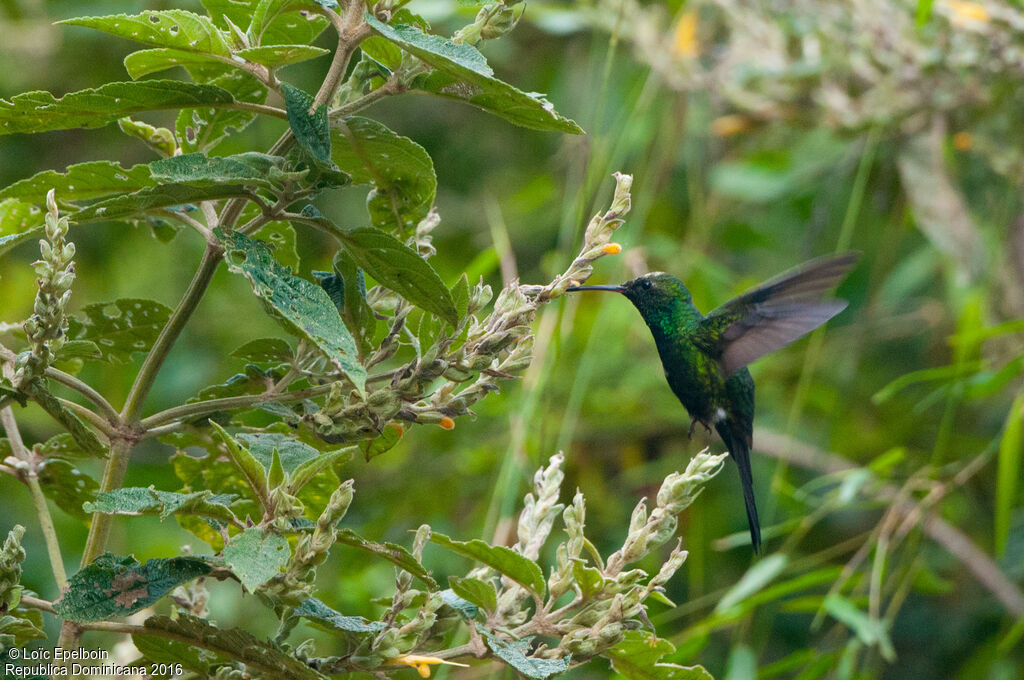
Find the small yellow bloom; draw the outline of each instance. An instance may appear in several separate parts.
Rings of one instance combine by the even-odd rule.
[[[447,430],[451,430],[455,427],[455,423],[453,419],[447,416],[442,418],[439,422],[439,426]]]
[[[953,24],[961,26],[975,22],[988,23],[989,19],[989,15],[985,7],[980,3],[961,0],[946,0],[945,4],[952,13],[951,19]]]
[[[615,255],[620,253],[622,249],[621,245],[617,243],[612,242],[607,244],[603,248],[603,252],[608,255]]]
[[[429,678],[431,674],[430,666],[441,664],[463,667],[468,667],[468,665],[444,660],[440,658],[431,656],[411,655],[404,655],[390,660],[387,665],[405,665],[416,669],[422,678]]]
[[[973,145],[973,138],[970,132],[965,131],[961,131],[954,134],[952,141],[954,149],[958,151],[967,151],[971,149]]]
[[[698,14],[694,11],[686,11],[681,16],[675,28],[674,37],[672,48],[675,53],[681,56],[688,57],[696,57],[699,53],[699,46],[697,38],[698,20]]]
[[[722,137],[726,137],[738,134],[749,130],[752,126],[751,121],[748,117],[738,114],[732,114],[715,118],[711,123],[711,131],[715,136]]]

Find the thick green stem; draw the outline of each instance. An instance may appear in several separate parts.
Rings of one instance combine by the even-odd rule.
[[[121,414],[122,421],[131,423],[137,420],[142,409],[143,403],[151,388],[161,367],[178,337],[202,298],[223,256],[223,251],[218,245],[208,244],[199,266],[180,303],[162,330],[151,351],[147,356],[133,385]]]
[[[120,439],[115,439],[111,444],[109,456],[99,491],[106,492],[121,488],[134,442],[130,440]],[[103,514],[97,514],[93,517],[81,562],[82,566],[88,565],[105,550],[113,515]]]

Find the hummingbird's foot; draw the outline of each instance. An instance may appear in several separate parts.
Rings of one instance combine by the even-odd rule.
[[[695,428],[698,421],[696,418],[691,418],[691,422],[689,426],[688,433],[688,439],[692,439]]]

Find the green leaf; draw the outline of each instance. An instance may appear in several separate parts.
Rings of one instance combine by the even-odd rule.
[[[497,607],[497,597],[496,592],[492,584],[475,578],[462,578],[450,575],[449,582],[451,589],[456,595],[490,613],[496,612]]]
[[[251,454],[247,448],[243,446],[217,423],[210,420],[211,425],[226,446],[229,457],[237,469],[241,472],[256,498],[262,502],[265,509],[269,500],[269,491],[266,478],[266,469]]]
[[[128,487],[97,493],[93,501],[85,503],[83,508],[86,513],[94,513],[128,515],[159,515],[162,520],[174,514],[186,514],[212,517],[227,522],[238,522],[228,506],[236,496],[230,495],[215,496],[210,490],[199,491],[187,494],[161,491],[151,486],[147,488]]]
[[[394,424],[390,424],[384,428],[380,435],[372,439],[363,441],[359,443],[359,447],[363,453],[365,460],[369,461],[393,448],[400,440],[404,431]]]
[[[166,664],[180,664],[185,668],[206,676],[210,674],[211,665],[217,663],[225,663],[227,658],[213,653],[194,645],[150,635],[140,634],[132,634],[132,640],[133,644],[149,663]]]
[[[666,663],[659,663],[659,659],[674,652],[676,648],[669,642],[645,631],[627,631],[622,642],[603,654],[611,661],[612,668],[628,680],[713,680],[712,676],[701,666],[687,667]]]
[[[297,239],[295,229],[289,222],[281,221],[273,221],[264,225],[254,233],[253,237],[272,245],[274,250],[274,258],[284,266],[289,268],[297,273],[300,267],[300,261],[296,245]]]
[[[137,42],[187,51],[229,57],[231,52],[229,40],[213,23],[210,18],[182,10],[172,9],[160,11],[146,11],[136,15],[121,14],[95,17],[81,17],[64,20],[56,23],[88,27]]]
[[[229,134],[243,130],[256,118],[256,114],[222,107],[184,109],[178,114],[175,124],[176,135],[184,151],[206,151],[212,149]],[[209,80],[208,85],[217,87],[233,96],[234,100],[261,103],[265,101],[267,94],[267,87],[250,74],[232,69]]]
[[[288,487],[288,492],[293,495],[297,494],[302,488],[326,469],[342,465],[353,458],[355,447],[347,447],[327,453],[321,454],[297,467],[291,475]]]
[[[1004,557],[1010,530],[1012,511],[1016,504],[1017,492],[1021,471],[1021,459],[1024,454],[1024,394],[1018,394],[1007,415],[998,455],[997,480],[995,500],[994,529],[995,552],[998,557]]]
[[[102,127],[128,114],[145,111],[231,104],[235,101],[231,93],[219,87],[173,80],[142,80],[144,81],[108,83],[99,87],[70,93],[59,99],[44,91],[34,91],[17,95],[8,100],[0,99],[0,134],[31,133],[62,129]]]
[[[115,194],[138,191],[154,184],[148,165],[139,164],[125,170],[118,162],[104,161],[94,161],[69,166],[64,174],[54,171],[44,171],[14,183],[0,190],[0,199],[15,198],[28,203],[45,204],[47,191],[53,188],[58,202],[87,200]]]
[[[27,641],[47,638],[43,628],[42,616],[39,610],[18,607],[12,610],[11,614],[0,616],[0,653],[6,662],[8,657],[4,652],[13,647],[23,647]]]
[[[329,297],[319,286],[293,275],[274,260],[268,247],[263,243],[236,232],[226,235],[218,230],[217,236],[226,241],[229,270],[243,275],[250,280],[257,296],[262,299],[270,312],[290,330],[306,337],[325,353],[332,363],[348,377],[361,393],[364,389],[367,369],[358,361],[358,353],[354,340],[342,321]]]
[[[478,538],[466,542],[454,540],[443,534],[433,533],[430,538],[431,541],[454,552],[480,562],[492,568],[515,581],[536,594],[541,595],[545,592],[545,580],[541,568],[533,561],[505,546],[491,546]]]
[[[788,564],[788,558],[785,554],[779,553],[767,557],[755,563],[743,576],[740,580],[729,589],[716,606],[715,612],[720,613],[743,601],[761,590],[774,580],[785,568]]]
[[[73,316],[69,320],[69,337],[94,342],[100,350],[104,361],[121,363],[130,361],[132,355],[137,352],[148,352],[170,317],[171,309],[156,301],[141,299],[120,299],[107,303],[95,303],[87,305],[82,309],[86,316],[85,321]]]
[[[124,58],[123,64],[128,74],[135,81],[143,76],[180,66],[184,67],[200,65],[215,64],[219,65],[224,64],[223,58],[207,54],[170,48],[154,48],[133,52]]]
[[[331,52],[329,50],[309,45],[266,45],[238,50],[234,54],[252,62],[271,68],[277,68],[317,58]]]
[[[268,381],[276,381],[284,374],[275,367],[265,370],[254,364],[245,365],[243,373],[235,374],[222,383],[207,386],[200,390],[196,397],[190,398],[187,403],[251,394],[260,394],[266,391]],[[204,416],[195,422],[204,423],[208,416]]]
[[[482,630],[487,644],[497,657],[525,676],[537,680],[543,680],[568,670],[571,661],[570,657],[559,659],[547,659],[528,656],[532,637],[523,638],[518,640],[506,641],[499,639],[488,631]]]
[[[396,44],[377,36],[371,36],[361,42],[359,46],[364,54],[388,70],[393,72],[401,66],[403,58],[401,50]]]
[[[42,232],[42,226],[44,222],[44,213],[38,206],[11,198],[13,199],[0,200],[0,254],[4,253],[18,245],[34,238]]]
[[[878,646],[881,656],[891,663],[896,660],[896,656],[888,632],[887,622],[872,618],[847,599],[835,594],[826,596],[824,603],[825,610],[835,618],[851,629],[864,644],[870,646]]]
[[[328,24],[327,19],[318,13],[303,10],[317,9],[314,0],[261,0],[252,13],[247,32],[250,43],[262,45],[279,44],[310,44]]]
[[[429,589],[435,590],[439,587],[437,583],[419,561],[405,548],[399,545],[391,543],[378,543],[367,540],[347,528],[339,528],[338,533],[338,542],[364,550],[393,563],[427,585]]]
[[[53,501],[63,511],[73,516],[83,520],[88,518],[88,513],[83,510],[83,504],[93,499],[100,486],[93,478],[77,469],[68,461],[57,459],[49,459],[39,474],[39,482],[45,496]]]
[[[373,311],[366,300],[366,290],[364,273],[343,249],[338,249],[333,259],[333,275],[328,273],[318,274],[314,272],[322,286],[334,302],[347,326],[359,342],[364,353],[369,352],[377,321]]]
[[[465,102],[499,116],[517,125],[539,130],[559,131],[579,134],[584,131],[573,121],[555,112],[553,106],[539,94],[523,92],[508,84],[496,79],[482,54],[472,45],[454,43],[443,37],[425,34],[417,27],[402,25],[389,26],[367,13],[366,20],[376,33],[414,55],[437,70],[419,77],[414,82],[414,88],[439,96]]]
[[[298,143],[316,160],[325,164],[331,162],[331,136],[326,105],[322,105],[313,110],[314,99],[311,95],[287,83],[281,83],[284,96],[289,124]]]
[[[399,294],[413,304],[455,325],[459,320],[450,292],[434,269],[411,248],[392,236],[380,230],[369,228],[360,228],[335,233],[355,263],[381,284]]]
[[[464,272],[457,282],[452,287],[450,291],[457,314],[460,320],[464,318],[468,312],[468,308],[470,293],[470,289],[467,276]]]
[[[393,230],[400,234],[409,234],[428,213],[434,202],[437,183],[432,160],[423,148],[408,138],[398,135],[381,123],[365,118],[353,116],[342,120],[331,133],[332,145],[331,158],[338,167],[350,174],[353,182],[360,184],[372,184],[376,187],[367,198],[372,223],[379,228]]]
[[[248,363],[261,364],[271,363],[276,364],[289,362],[295,357],[291,347],[287,341],[279,338],[260,338],[246,343],[234,350],[231,355]]]
[[[223,556],[226,563],[248,591],[252,592],[275,576],[281,573],[291,555],[287,539],[275,533],[268,533],[259,527],[251,527],[232,539],[224,549]]]
[[[180,585],[210,573],[211,567],[205,560],[195,557],[180,557],[165,559],[153,559],[141,564],[131,556],[119,557],[109,552],[104,554],[72,576],[62,597],[53,606],[62,619],[78,622],[98,621],[113,616],[126,616],[148,607]]]
[[[266,469],[270,468],[274,450],[279,454],[284,471],[289,474],[307,462],[320,456],[317,450],[293,438],[281,433],[242,433],[235,436],[248,447],[250,452]]]
[[[203,187],[227,184],[273,187],[272,179],[276,176],[288,176],[283,170],[285,159],[260,153],[250,152],[224,157],[210,157],[201,152],[196,152],[154,161],[149,166],[154,178],[163,182],[183,184],[192,186]]]
[[[456,611],[463,617],[468,620],[474,619],[479,611],[479,607],[471,602],[461,597],[451,589],[442,590],[440,594],[443,603]]]
[[[371,622],[360,616],[345,616],[334,610],[321,601],[315,598],[308,598],[298,607],[294,609],[293,614],[310,620],[322,628],[354,633],[368,633],[380,631],[386,627],[383,622],[375,621]]]
[[[231,198],[247,198],[253,193],[242,184],[230,185],[193,186],[185,184],[164,184],[159,186],[143,189],[132,194],[114,197],[92,204],[71,216],[72,220],[80,224],[84,223],[128,219],[139,219],[146,213],[153,210],[172,209],[182,206],[184,210],[192,209],[187,204],[200,203],[204,201]]]
[[[326,680],[326,677],[272,642],[261,640],[242,629],[220,629],[203,619],[188,614],[180,613],[173,619],[162,616],[149,617],[144,623],[146,628],[166,632],[178,639],[194,640],[202,643],[203,648],[232,659],[236,659],[269,678],[281,678],[285,680]]]
[[[247,26],[253,12],[260,0],[201,0],[201,4],[217,26],[229,30],[229,22],[243,29]]]

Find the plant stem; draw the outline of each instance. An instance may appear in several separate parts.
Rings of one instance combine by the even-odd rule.
[[[321,385],[296,391],[280,393],[269,391],[254,395],[244,395],[214,399],[186,404],[171,408],[153,415],[141,421],[140,426],[147,430],[166,423],[179,420],[195,418],[221,411],[233,410],[252,406],[271,401],[292,402],[330,393],[331,385]]]
[[[112,440],[109,456],[100,487],[100,492],[106,492],[119,488],[123,482],[134,441],[121,438]],[[89,564],[105,549],[111,523],[115,515],[97,514],[93,517],[87,540],[82,555],[81,565],[85,566]]]
[[[95,405],[106,419],[112,423],[117,423],[120,419],[118,412],[103,396],[90,386],[75,376],[51,367],[46,369],[45,376],[54,380],[79,393]]]
[[[172,347],[203,296],[222,258],[223,251],[218,245],[208,244],[198,268],[181,301],[162,330],[153,347],[147,356],[131,389],[121,414],[122,420],[128,424],[136,421],[142,409],[143,403]]]

